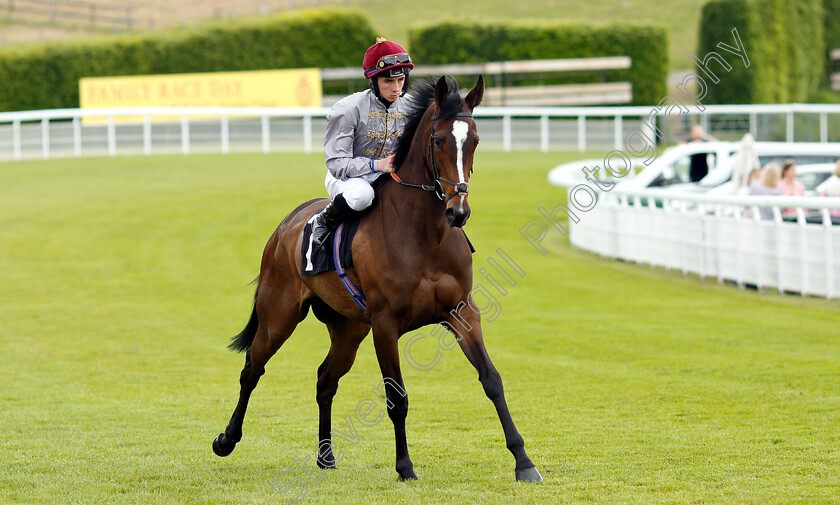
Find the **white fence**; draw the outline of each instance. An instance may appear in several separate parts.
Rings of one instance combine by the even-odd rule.
[[[0,161],[107,155],[208,152],[257,151],[295,151],[310,152],[320,149],[328,109],[294,109],[214,107],[198,108],[67,109],[0,113]],[[474,111],[482,140],[482,150],[600,150],[623,149],[625,135],[641,128],[642,120],[658,113],[655,107],[479,107]],[[738,137],[749,131],[759,140],[814,141],[840,141],[840,105],[787,104],[783,105],[707,106],[701,114],[699,107],[691,107],[688,113],[676,118],[658,118],[659,126],[666,134],[666,142],[683,133],[691,115],[699,115],[699,122],[714,134]],[[161,117],[176,118],[169,121],[157,121]]]
[[[737,283],[740,287],[775,288],[781,291],[836,298],[840,295],[840,226],[832,225],[832,214],[840,212],[840,198],[804,197],[710,196],[651,190],[614,194],[599,193],[599,199],[592,210],[584,213],[573,210],[579,221],[570,220],[570,241],[575,246],[604,256],[661,267]],[[782,209],[795,209],[795,221],[782,220]]]

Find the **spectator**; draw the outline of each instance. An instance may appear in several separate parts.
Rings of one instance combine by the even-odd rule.
[[[754,168],[749,173],[746,186],[745,186],[739,190],[739,193],[745,195],[750,194],[751,188],[753,181],[760,181],[761,177],[761,172],[758,168]]]
[[[709,170],[707,158],[708,153],[703,152],[691,155],[690,160],[689,182],[698,182],[706,176]],[[701,142],[718,141],[715,137],[706,134],[701,125],[694,125],[690,131],[688,142]]]
[[[780,180],[780,167],[775,163],[768,163],[761,172],[761,177],[752,181],[749,186],[750,190],[749,194],[754,195],[781,195]],[[760,218],[768,220],[773,218],[772,208],[768,207],[764,207],[760,208]]]
[[[804,196],[805,188],[803,184],[795,179],[797,174],[795,160],[791,159],[786,159],[783,165],[780,186],[782,196]],[[790,217],[796,215],[796,209],[792,208],[786,208],[782,210],[782,217]]]
[[[820,192],[821,196],[836,197],[840,197],[840,160],[838,160],[833,171],[833,175],[820,185]],[[830,209],[829,213],[832,216],[840,216],[840,209]]]

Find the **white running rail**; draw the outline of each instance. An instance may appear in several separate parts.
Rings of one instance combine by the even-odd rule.
[[[0,161],[48,158],[135,154],[247,151],[252,152],[290,151],[311,152],[320,148],[328,108],[295,109],[223,107],[181,108],[65,109],[0,113]],[[624,150],[625,135],[640,129],[642,120],[663,111],[651,106],[627,107],[479,107],[475,110],[484,149],[509,151],[514,150]],[[784,104],[780,105],[721,105],[701,107],[689,105],[686,115],[675,119],[659,118],[660,126],[667,135],[669,123],[678,124],[680,132],[689,116],[697,116],[708,132],[712,123],[739,137],[748,131],[759,140],[804,140],[825,142],[840,140],[840,105],[822,104]],[[808,127],[796,129],[797,119]],[[152,120],[164,116],[168,121]]]
[[[570,219],[570,241],[577,247],[605,256],[665,268],[736,283],[741,287],[774,288],[779,291],[833,298],[840,296],[840,214],[840,198],[678,194],[674,191],[660,190],[620,191],[617,186],[611,194],[599,193],[597,204],[588,212],[571,211],[579,220]],[[792,218],[782,219],[783,209],[796,209]]]

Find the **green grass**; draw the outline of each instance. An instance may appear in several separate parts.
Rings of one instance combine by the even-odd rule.
[[[840,303],[747,291],[662,270],[603,259],[571,248],[559,234],[545,240],[551,252],[543,257],[518,234],[519,227],[565,198],[544,179],[551,166],[581,155],[479,152],[471,193],[473,215],[466,229],[477,248],[476,267],[501,246],[528,274],[500,300],[501,317],[483,326],[488,349],[503,377],[510,407],[530,455],[546,478],[542,485],[517,485],[496,415],[465,358],[458,350],[447,351],[434,370],[422,373],[403,364],[409,396],[408,441],[420,481],[401,484],[395,480],[393,430],[387,418],[372,428],[356,424],[359,442],[337,446],[345,452],[338,469],[309,484],[306,503],[640,503],[835,503],[840,491],[840,388]],[[243,358],[224,349],[228,339],[246,323],[263,244],[280,219],[303,199],[323,195],[323,156],[279,154],[63,160],[0,165],[0,403],[1,503],[282,504],[294,494],[275,492],[270,481],[278,471],[308,457],[313,476],[317,426],[314,372],[328,350],[326,331],[311,316],[269,364],[253,397],[242,442],[228,459],[213,456],[209,442],[223,429],[234,407]],[[345,428],[344,419],[380,380],[370,337],[362,344],[355,367],[342,381],[334,407],[334,429]],[[416,345],[417,360],[432,357],[434,350],[429,338]]]

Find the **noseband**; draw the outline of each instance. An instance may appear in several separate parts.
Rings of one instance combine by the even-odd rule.
[[[451,199],[458,196],[466,196],[468,192],[468,183],[457,183],[441,176],[437,166],[434,151],[434,144],[435,136],[434,121],[438,119],[438,115],[433,115],[431,119],[432,122],[430,130],[429,141],[429,158],[433,174],[433,185],[422,185],[412,184],[402,181],[395,172],[391,172],[392,178],[398,183],[410,187],[421,189],[432,192],[441,200],[447,202]],[[455,187],[456,192],[451,195],[447,198],[441,182],[445,182]],[[472,114],[468,112],[459,112],[454,117],[460,117],[473,118]]]

